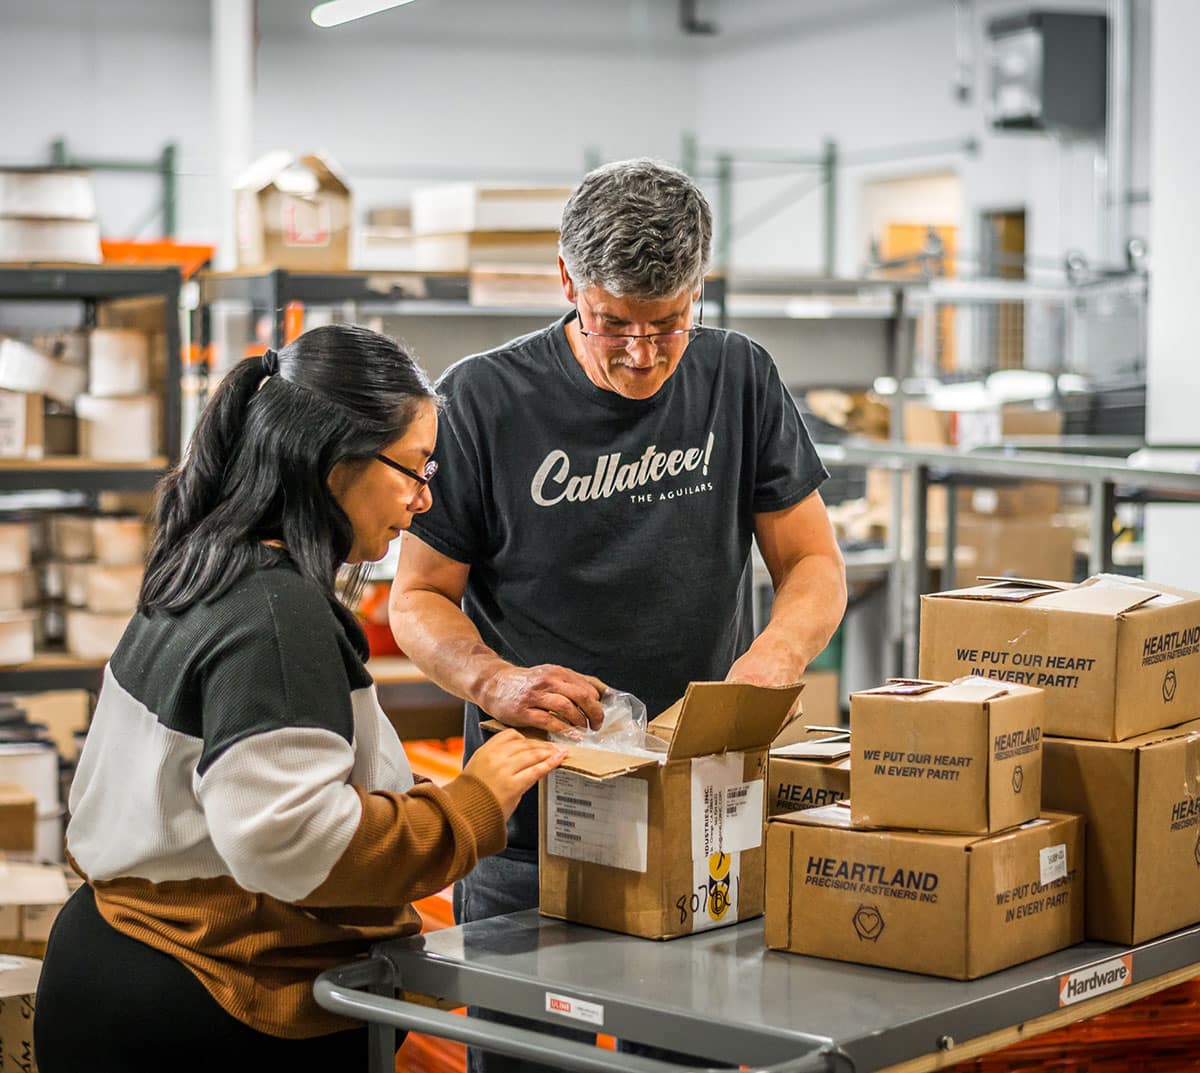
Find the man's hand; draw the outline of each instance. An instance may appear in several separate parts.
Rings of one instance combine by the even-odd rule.
[[[764,631],[743,655],[733,663],[726,677],[726,681],[774,687],[792,685],[801,679],[806,668],[804,662],[799,660],[793,646],[775,640]]]
[[[545,664],[528,668],[509,666],[493,674],[484,686],[480,707],[496,719],[510,726],[533,726],[549,731],[565,731],[573,727],[597,729],[602,725],[604,716],[599,700],[607,686],[598,679],[557,665]]]

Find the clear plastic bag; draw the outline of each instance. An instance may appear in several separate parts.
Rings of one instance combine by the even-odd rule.
[[[631,694],[610,689],[601,696],[600,701],[604,714],[604,721],[597,731],[586,727],[574,727],[567,731],[549,732],[549,738],[552,742],[652,758],[664,764],[667,758],[668,742],[646,731],[647,713],[644,703]]]

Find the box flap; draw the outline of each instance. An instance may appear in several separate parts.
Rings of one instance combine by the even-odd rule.
[[[849,738],[845,736],[797,742],[786,745],[772,748],[769,755],[774,758],[800,759],[822,761],[833,761],[849,756],[852,750]]]
[[[938,693],[937,700],[983,703],[1007,695],[1010,691],[1009,687],[999,681],[978,675],[974,675],[956,680]]]
[[[1067,581],[1048,579],[1039,579],[1000,575],[979,575],[976,580],[986,583],[1015,584],[1015,585],[1035,587],[1048,590],[1061,591],[1076,587],[1076,583]]]
[[[1040,607],[1113,617],[1141,606],[1156,598],[1159,594],[1153,590],[1132,584],[1102,583],[1093,584],[1085,583],[1072,589],[1045,596],[1039,603]]]
[[[292,155],[285,150],[276,150],[262,155],[248,166],[237,178],[234,183],[235,189],[251,192],[258,192],[271,185],[277,175],[286,169],[293,161]]]
[[[0,861],[0,904],[7,905],[63,904],[69,895],[62,866],[47,866],[6,861]]]
[[[572,771],[590,778],[602,780],[615,777],[660,764],[657,759],[561,743],[566,755],[561,766],[563,770]],[[548,741],[547,732],[531,727],[511,728],[495,719],[489,719],[481,722],[481,728],[488,733],[495,733],[505,729],[515,729],[527,737]]]
[[[802,683],[781,687],[769,687],[733,682],[694,682],[689,685],[683,698],[652,721],[647,730],[670,741],[669,760],[692,758],[727,751],[739,751],[767,746],[776,736],[786,721],[791,707],[803,689]]]
[[[864,694],[871,695],[918,696],[945,688],[948,683],[932,680],[897,678],[890,678],[885,685],[862,691],[857,691],[852,696]]]
[[[981,585],[929,594],[929,598],[944,598],[969,599],[1011,603],[1021,603],[1040,597],[1047,598],[1075,588],[1075,586],[1060,582],[1040,581],[1025,579],[1008,579]]]
[[[317,178],[319,190],[325,191],[349,193],[349,185],[341,168],[328,155],[320,153],[301,154],[298,160]]]
[[[349,192],[349,187],[336,164],[328,157],[315,153],[303,154],[297,157],[284,150],[276,150],[262,155],[245,169],[235,181],[234,189],[257,193],[275,184],[282,192],[309,198],[319,191]]]

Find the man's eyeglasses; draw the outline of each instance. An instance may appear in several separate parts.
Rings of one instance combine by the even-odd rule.
[[[700,299],[697,323],[687,328],[663,332],[635,334],[604,333],[586,330],[582,326],[577,305],[578,332],[583,336],[594,340],[599,345],[609,350],[615,351],[628,350],[630,345],[642,340],[647,340],[658,349],[668,348],[684,339],[688,344],[704,329],[703,320],[703,290]]]
[[[391,468],[400,472],[411,478],[423,487],[427,487],[438,470],[438,463],[431,459],[424,466],[423,473],[419,473],[380,453],[375,455],[376,460],[380,461]]]

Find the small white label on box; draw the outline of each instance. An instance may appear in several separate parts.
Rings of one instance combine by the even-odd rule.
[[[1133,955],[1129,954],[1060,976],[1059,1006],[1063,1007],[1129,986],[1133,980]]]
[[[604,1006],[569,996],[545,992],[545,1008],[547,1012],[585,1022],[597,1026],[604,1026]]]
[[[717,853],[729,854],[761,845],[763,819],[763,780],[743,782],[744,756],[741,752],[695,758],[692,762],[691,787],[692,809],[692,856],[694,861],[702,861]]]
[[[27,403],[25,394],[6,392],[0,392],[0,457],[23,457],[26,449],[26,421]]]
[[[718,853],[707,858],[693,860],[693,889],[685,905],[681,906],[681,912],[690,912],[693,933],[736,922],[738,918],[738,902],[740,883],[740,852]]]
[[[1046,886],[1058,879],[1065,877],[1067,873],[1067,856],[1065,843],[1044,848],[1039,851],[1040,865],[1040,881],[1042,886]]]
[[[648,798],[646,781],[637,778],[619,777],[605,781],[589,779],[577,774],[560,770],[551,773],[547,781],[547,851],[553,855],[644,873],[647,867]]]

